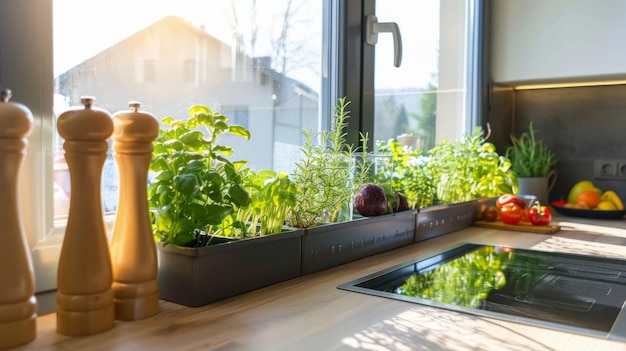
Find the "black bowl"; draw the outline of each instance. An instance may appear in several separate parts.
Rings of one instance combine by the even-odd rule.
[[[580,209],[568,207],[558,206],[552,204],[551,206],[559,213],[566,216],[587,218],[598,219],[623,219],[626,214],[626,210],[596,210]]]

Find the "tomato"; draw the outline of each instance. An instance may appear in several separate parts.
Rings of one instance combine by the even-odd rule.
[[[531,222],[529,212],[529,210],[525,208],[523,208],[522,211],[522,217],[521,222],[526,222],[530,223]]]
[[[505,194],[500,196],[499,196],[496,202],[496,204],[498,208],[502,208],[502,206],[506,204],[511,203],[515,204],[522,208],[526,208],[526,201],[512,194]]]
[[[496,220],[498,216],[498,210],[493,206],[488,206],[482,213],[482,219],[485,221],[492,222],[496,221]]]
[[[561,207],[565,207],[567,203],[567,200],[556,200],[551,202],[551,204],[554,206]]]
[[[531,208],[529,212],[529,216],[530,220],[533,225],[548,225],[551,220],[551,214],[550,209],[546,206],[540,205],[540,202],[535,202]]]
[[[514,203],[508,203],[503,205],[500,209],[500,217],[503,223],[508,224],[516,225],[522,220],[523,214],[523,208],[518,205]]]

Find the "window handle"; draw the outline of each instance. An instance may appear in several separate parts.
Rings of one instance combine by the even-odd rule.
[[[395,67],[400,67],[402,58],[402,43],[400,31],[397,23],[393,22],[379,23],[376,16],[372,15],[368,15],[366,18],[366,43],[373,45],[377,44],[378,33],[388,32],[392,33],[394,42],[394,63]]]

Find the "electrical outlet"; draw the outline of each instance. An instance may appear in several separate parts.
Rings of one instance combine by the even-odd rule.
[[[621,178],[622,178],[626,179],[626,162],[621,162],[619,163],[618,164],[617,170],[618,174],[617,175]]]
[[[620,179],[626,180],[626,160],[594,160],[594,178],[613,179],[615,180]]]

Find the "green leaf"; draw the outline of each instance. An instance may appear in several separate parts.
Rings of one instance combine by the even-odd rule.
[[[219,145],[216,145],[213,149],[214,152],[216,152],[220,153],[225,156],[229,156],[233,154],[234,150],[231,147]]]
[[[162,124],[166,125],[170,125],[171,123],[175,121],[175,119],[173,117],[169,116],[170,117],[166,117],[161,120]]]
[[[233,208],[229,206],[217,205],[208,205],[206,209],[208,214],[204,221],[209,225],[217,225],[221,224],[224,219],[228,216],[234,212]]]
[[[239,184],[243,181],[240,175],[235,169],[234,165],[230,163],[225,163],[224,166],[224,172],[226,176],[226,179],[234,183]]]
[[[169,169],[168,163],[164,157],[154,157],[151,164],[150,169],[153,171],[164,171]]]
[[[196,148],[201,146],[205,143],[204,140],[204,136],[201,132],[197,131],[192,131],[182,135],[180,138],[180,141],[185,144],[192,147],[192,148]]]
[[[208,207],[207,206],[196,203],[189,203],[188,206],[188,212],[190,217],[198,219],[199,221],[203,221],[203,219],[208,217],[209,215]]]
[[[225,131],[229,131],[229,127],[225,121],[218,117],[223,117],[221,116],[213,116],[215,120],[213,124],[214,129],[216,134],[221,134]]]
[[[234,184],[229,190],[229,196],[230,198],[237,206],[244,207],[249,205],[251,201],[249,194],[243,187],[238,184]]]
[[[175,175],[174,173],[168,170],[166,170],[157,174],[154,178],[155,179],[161,181],[169,181],[173,179]]]
[[[276,177],[277,175],[277,173],[275,171],[271,170],[262,170],[258,172],[257,173],[257,177],[264,180]]]
[[[244,137],[248,141],[250,137],[250,132],[244,127],[239,125],[231,125],[228,129],[229,131],[232,135]]]
[[[225,182],[220,174],[214,171],[210,171],[205,174],[205,180],[207,184],[211,184],[215,189],[219,189],[222,185]]]
[[[198,159],[194,159],[189,162],[188,161],[187,167],[186,167],[189,173],[192,173],[197,174],[206,170],[207,168],[206,164],[202,161]]]
[[[168,140],[163,143],[163,147],[164,146],[171,149],[179,151],[184,149],[184,147],[183,143],[176,139],[177,140]]]
[[[195,174],[191,174],[187,173],[189,174],[184,174],[174,177],[174,186],[177,191],[183,194],[191,195],[197,193],[199,189],[200,183],[198,178]]]
[[[242,170],[243,172],[243,167],[245,167],[248,163],[248,161],[242,160],[236,160],[238,161],[233,161],[232,164],[234,166],[235,170],[239,171]]]
[[[188,109],[188,113],[191,117],[192,116],[199,113],[212,114],[212,112],[208,107],[200,105],[193,105]]]

